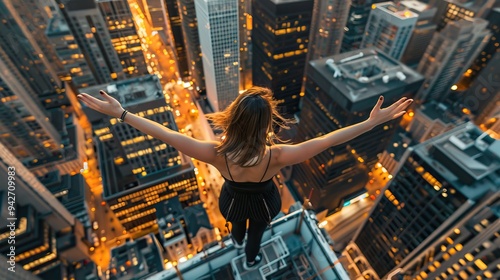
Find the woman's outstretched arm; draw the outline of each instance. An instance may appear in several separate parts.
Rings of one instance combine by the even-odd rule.
[[[368,119],[359,123],[336,130],[329,133],[300,143],[293,145],[277,145],[277,147],[280,151],[277,160],[279,164],[284,166],[296,164],[304,161],[322,152],[330,147],[344,143],[364,133],[369,131],[376,126],[401,116],[406,112],[405,109],[410,105],[413,100],[411,99],[402,98],[387,108],[381,109],[381,106],[383,102],[383,96],[381,96],[375,106],[372,110]]]
[[[213,163],[217,157],[215,147],[219,144],[214,141],[203,141],[192,138],[176,131],[170,129],[154,121],[141,117],[130,112],[128,112],[125,117],[125,122],[144,133],[150,135],[155,138],[163,141],[172,146],[184,154],[207,163]],[[104,114],[119,118],[124,110],[118,101],[103,91],[99,91],[105,100],[100,100],[85,93],[79,94],[78,98],[82,101],[89,107]]]

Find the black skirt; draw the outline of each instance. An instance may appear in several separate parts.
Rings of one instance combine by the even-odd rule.
[[[270,224],[271,220],[280,212],[282,203],[278,190],[271,179],[265,182],[257,183],[237,183],[227,180],[223,185],[219,199],[219,208],[226,221],[237,222],[249,219],[266,222]]]

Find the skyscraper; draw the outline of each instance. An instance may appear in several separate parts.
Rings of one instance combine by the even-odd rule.
[[[475,243],[468,243],[499,214],[488,213],[488,208],[498,203],[498,172],[500,168],[500,141],[494,139],[469,122],[414,147],[409,148],[394,178],[383,191],[365,224],[358,231],[344,253],[351,261],[355,260],[355,268],[360,274],[372,276],[372,279],[382,279],[392,271],[392,275],[399,271],[403,275],[414,275],[419,279],[427,278],[427,275],[435,271],[443,272],[448,274],[432,274],[441,279],[448,279],[467,267],[459,258],[465,257],[469,261],[473,261],[477,256],[467,256],[471,251],[470,246],[476,246],[481,249],[472,254],[487,254],[491,249],[482,249]],[[463,229],[464,223],[471,225],[476,229],[476,233]],[[486,240],[489,233],[483,232],[487,235],[477,236],[477,240]],[[422,267],[422,271],[428,268],[428,273],[417,275]],[[480,222],[485,219],[482,225],[474,226],[475,222]],[[490,260],[488,256],[484,267],[488,267]],[[473,219],[473,213],[479,213]],[[460,263],[457,268],[453,263]],[[497,202],[493,202],[495,194]],[[447,265],[441,269],[439,265]]]
[[[239,33],[240,55],[240,90],[244,90],[249,88],[253,85],[252,78],[252,42],[251,37],[253,25],[253,18],[251,14],[251,9],[252,1],[239,0],[239,6],[238,10],[239,20]]]
[[[215,111],[219,111],[224,109],[237,97],[239,90],[239,39],[238,35],[239,31],[238,22],[238,0],[195,0],[196,13],[198,22],[198,29],[204,70],[207,95],[210,104]]]
[[[92,125],[97,139],[96,145],[103,186],[103,198],[127,231],[135,238],[156,230],[155,204],[161,202],[177,195],[184,206],[200,203],[196,176],[193,165],[189,158],[183,157],[176,149],[160,140],[144,134],[131,126],[117,121],[85,106],[85,110]],[[109,94],[119,100],[123,107],[138,115],[155,121],[174,130],[178,130],[170,105],[165,102],[162,87],[156,75],[148,75],[142,77],[129,79],[104,86],[102,85],[85,89],[88,94],[97,96],[99,91],[104,88]]]
[[[2,1],[0,7],[1,26],[0,31],[0,87],[0,136],[0,142],[4,143],[26,167],[39,176],[50,170],[59,169],[62,174],[77,172],[81,168],[83,154],[79,153],[79,149],[71,139],[78,139],[82,128],[78,127],[69,134],[67,129],[73,119],[69,113],[65,114],[56,104],[70,104],[60,100],[66,100],[65,92],[55,72],[45,57],[36,39],[27,31],[21,18],[15,13],[11,13],[4,4],[10,4]]]
[[[347,23],[345,28],[345,32],[341,48],[341,52],[347,52],[353,50],[359,49],[363,38],[366,24],[373,7],[372,4],[383,2],[385,0],[351,0],[351,6],[349,12]]]
[[[101,12],[109,33],[112,45],[117,54],[124,71],[126,77],[138,77],[148,73],[147,67],[142,48],[141,41],[139,37],[138,32],[135,26],[131,10],[127,0],[95,0]]]
[[[488,24],[487,28],[491,31],[492,35],[490,39],[469,68],[465,73],[460,83],[464,86],[470,86],[474,80],[485,68],[490,67],[490,61],[500,49],[499,47],[500,43],[500,7],[492,9],[487,18]]]
[[[93,76],[96,80],[96,84],[102,84],[111,82],[118,79],[124,79],[126,70],[122,65],[112,42],[108,29],[108,23],[105,22],[95,0],[55,0],[59,5],[60,11],[74,38],[75,43],[68,45],[68,49],[75,49],[80,48],[82,54],[92,72]],[[74,73],[76,74],[82,70],[75,67]]]
[[[10,152],[10,148],[0,143],[0,178],[5,182],[12,181],[11,177],[15,177],[15,185],[5,183],[0,185],[1,207],[1,216],[3,220],[9,221],[14,226],[8,227],[8,222],[0,227],[0,251],[4,257],[13,250],[11,246],[15,247],[14,252],[16,264],[35,274],[41,276],[48,272],[51,268],[60,264],[65,267],[75,262],[88,258],[88,248],[82,241],[85,236],[83,226],[25,166]],[[7,206],[13,206],[8,197],[13,197],[15,201],[14,208],[9,210]],[[15,236],[15,243],[8,241],[10,236]]]
[[[189,72],[188,65],[185,42],[183,33],[182,28],[182,22],[179,9],[177,0],[162,0],[162,6],[165,11],[165,17],[167,20],[167,27],[170,29],[174,45],[175,59],[179,70],[179,74],[180,78],[185,78],[189,76]]]
[[[383,95],[388,105],[404,96],[411,98],[423,82],[423,76],[374,48],[370,48],[345,53],[311,61],[307,75],[306,90],[295,141],[303,141],[367,119],[379,96]],[[383,151],[395,128],[398,120],[394,120],[376,127],[367,133],[339,146],[332,147],[307,161],[294,166],[290,185],[299,192],[299,197],[308,197],[310,190],[314,188],[312,203],[318,213],[323,212],[329,215],[341,209],[343,203],[363,192],[368,178],[368,170],[376,163],[378,154]]]
[[[478,125],[487,125],[492,118],[498,118],[500,113],[500,53],[498,50],[489,61],[487,65],[479,74],[471,85],[469,89],[465,91],[462,101],[463,105],[466,106],[475,117],[475,123]]]
[[[431,8],[429,5],[419,1],[401,1],[400,3],[418,15],[418,18],[408,43],[406,48],[401,58],[401,61],[412,68],[417,66],[420,61],[436,30],[436,24],[431,21],[436,12],[436,8]]]
[[[351,1],[328,0],[326,1],[315,1],[314,5],[309,38],[307,62],[320,58],[340,53],[341,46],[345,31],[344,29],[346,24]]]
[[[203,65],[200,44],[200,38],[198,32],[198,23],[194,0],[178,0],[180,15],[182,22],[182,30],[185,43],[189,72],[195,87],[198,91],[203,91],[206,89],[205,84],[205,78],[203,70]]]
[[[3,0],[4,5],[20,27],[22,31],[31,42],[39,53],[43,54],[43,59],[47,61],[50,66],[51,75],[56,74],[63,74],[63,65],[56,54],[53,46],[44,34],[48,21],[49,16],[46,11],[42,1],[29,0],[27,1],[21,1]]]
[[[64,69],[68,78],[63,77],[62,80],[71,80],[76,87],[84,87],[96,85],[97,81],[82,52],[78,46],[68,26],[62,17],[62,16],[57,15],[49,20],[45,34],[52,45],[54,46],[57,56],[64,66]]]
[[[427,48],[423,57],[418,66],[417,70],[425,76],[426,80],[424,84],[417,94],[417,101],[422,103],[431,99],[439,101],[445,100],[448,96],[449,90],[456,90],[456,84],[477,55],[482,49],[490,37],[490,32],[486,29],[487,21],[479,18],[475,18],[470,21],[464,20],[449,22],[444,29],[440,32],[435,33],[431,42]]]
[[[274,98],[279,101],[280,108],[285,115],[292,115],[299,111],[300,92],[303,80],[306,56],[308,49],[309,34],[314,0],[290,0],[286,1],[272,0],[264,1],[254,1],[252,7],[252,13],[254,26],[252,32],[253,53],[252,64],[253,71],[252,76],[254,85],[268,87],[273,91]]]
[[[418,17],[418,15],[405,7],[400,5],[396,5],[391,2],[383,2],[372,5],[372,11],[370,14],[365,30],[365,36],[364,36],[361,44],[361,48],[370,47],[374,46],[399,61],[409,41]]]
[[[479,278],[492,279],[499,278],[500,274],[498,266],[498,261],[500,254],[500,248],[495,244],[498,239],[500,230],[500,213],[498,210],[500,207],[500,192],[497,187],[496,192],[491,192],[489,196],[485,197],[477,202],[477,205],[452,227],[439,236],[428,248],[418,255],[409,260],[402,268],[402,274],[409,278],[422,279],[426,278],[431,279],[448,279],[458,277],[461,279]]]
[[[437,7],[437,11],[433,21],[437,24],[437,31],[441,31],[449,22],[456,21],[463,19],[471,20],[473,18],[485,18],[488,14],[493,6],[495,6],[496,0],[446,0],[442,1],[435,1],[435,6]]]

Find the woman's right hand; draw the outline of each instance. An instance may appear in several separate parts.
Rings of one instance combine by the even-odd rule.
[[[105,92],[101,90],[100,93],[104,98],[105,100],[103,101],[85,93],[77,94],[78,99],[85,103],[89,107],[97,111],[110,116],[118,118],[120,117],[124,110],[120,103],[114,98],[109,95]]]

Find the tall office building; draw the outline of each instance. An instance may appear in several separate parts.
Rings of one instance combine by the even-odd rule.
[[[431,99],[438,101],[444,100],[448,98],[450,89],[455,90],[456,84],[477,55],[483,48],[490,36],[490,32],[486,29],[487,21],[479,18],[475,18],[470,21],[466,20],[462,20],[448,23],[444,29],[440,32],[435,33],[431,42],[427,48],[423,57],[418,66],[417,70],[425,76],[426,80],[424,84],[417,95],[417,101],[422,103]]]
[[[431,8],[428,4],[418,1],[401,1],[400,3],[418,15],[417,21],[414,28],[406,48],[401,58],[401,61],[412,68],[417,66],[421,59],[435,32],[437,25],[431,21],[436,12],[436,8]]]
[[[351,6],[349,12],[348,19],[345,28],[345,32],[344,37],[342,41],[341,52],[347,52],[353,50],[359,49],[364,35],[365,28],[369,15],[372,10],[373,4],[385,1],[383,0],[351,0]]]
[[[67,116],[58,106],[69,104],[64,101],[66,97],[56,73],[52,69],[50,64],[45,58],[37,42],[26,29],[22,21],[3,4],[8,2],[0,2],[0,16],[1,20],[0,37],[0,97],[0,142],[7,146],[23,164],[36,174],[41,175],[50,170],[58,169],[64,174],[78,171],[81,167],[83,154],[79,153],[78,148],[72,139],[77,139],[81,128],[71,131],[75,134],[69,134],[67,129],[73,119],[68,112]]]
[[[385,54],[373,48],[369,48],[336,55],[310,62],[310,70],[307,74],[306,90],[296,138],[298,142],[310,139],[367,119],[379,96],[384,95],[386,104],[390,104],[404,96],[411,98],[423,82],[423,77],[418,73]],[[310,190],[314,188],[312,202],[317,213],[324,212],[329,215],[341,209],[344,202],[363,192],[368,178],[368,172],[376,162],[378,154],[384,150],[399,120],[394,120],[378,126],[367,133],[339,146],[332,147],[303,163],[294,166],[290,185],[299,192],[299,197],[308,197]]]
[[[63,65],[56,54],[54,48],[51,43],[44,34],[48,21],[48,15],[43,2],[34,0],[22,1],[3,0],[4,5],[20,27],[22,31],[29,40],[35,40],[31,42],[38,53],[43,54],[44,58],[48,63],[50,68],[47,70],[51,71],[51,75],[60,74],[64,71]]]
[[[486,125],[491,122],[494,122],[493,118],[498,118],[500,114],[500,56],[500,52],[497,51],[489,61],[487,65],[479,74],[470,87],[465,93],[462,100],[462,104],[467,107],[474,116],[475,114],[475,123],[478,125]]]
[[[309,38],[307,62],[320,58],[336,54],[340,52],[342,42],[345,30],[344,30],[346,23],[351,1],[327,0],[329,1],[315,1],[313,9],[313,12]]]
[[[161,31],[165,32],[167,28],[167,20],[164,7],[163,5],[165,4],[163,0],[141,0],[136,2],[147,18],[147,19],[151,24],[152,29],[157,31]]]
[[[435,5],[437,9],[437,11],[433,21],[437,24],[437,31],[441,31],[450,22],[454,21],[458,21],[462,19],[470,20],[473,18],[485,18],[496,4],[496,0],[445,0],[443,1],[435,1]]]
[[[474,241],[487,242],[488,238],[499,237],[493,231],[498,229],[498,213],[492,214],[490,209],[498,205],[500,158],[500,141],[492,138],[471,123],[466,123],[414,147],[408,149],[405,158],[391,183],[384,189],[369,217],[358,231],[344,253],[353,264],[359,275],[370,276],[374,279],[382,279],[399,271],[400,275],[413,276],[403,279],[452,279],[462,274],[460,271],[474,275],[486,273],[486,268],[495,269],[493,261],[489,256],[485,258],[493,249],[487,244],[483,247]],[[481,266],[472,271],[468,268],[475,259],[482,259],[475,264]],[[464,257],[469,264],[464,263]],[[460,279],[471,279],[467,277]]]
[[[183,33],[182,28],[182,22],[179,9],[177,0],[162,0],[162,6],[165,11],[165,16],[167,20],[167,26],[169,29],[173,41],[175,56],[176,63],[179,70],[179,74],[180,78],[184,79],[189,76],[189,71],[186,50],[185,42]]]
[[[239,0],[238,10],[239,22],[239,37],[240,59],[240,90],[244,90],[249,88],[253,85],[252,76],[252,42],[251,37],[253,25],[253,18],[251,12],[252,1]]]
[[[82,51],[76,42],[74,37],[62,16],[56,15],[49,20],[45,34],[51,44],[52,44],[59,59],[63,63],[67,77],[61,78],[66,81],[71,80],[75,86],[79,88],[83,87],[92,86],[97,84],[97,80],[93,72],[84,56]]]
[[[500,232],[500,213],[498,210],[500,207],[500,193],[497,188],[497,192],[492,192],[489,196],[482,199],[466,216],[445,232],[430,245],[427,250],[415,257],[404,266],[401,273],[408,279],[451,279],[455,278],[462,279],[480,278],[487,279],[498,279],[500,276],[500,270],[498,266],[498,261],[500,254],[500,248],[497,244]]]
[[[176,149],[160,140],[144,134],[128,124],[117,122],[115,118],[111,118],[85,106],[85,110],[92,125],[97,139],[96,145],[103,186],[103,198],[127,231],[133,236],[137,237],[156,230],[155,204],[159,203],[174,196],[179,196],[180,201],[186,206],[200,203],[198,191],[198,186],[193,165],[190,160],[182,157]],[[119,100],[123,107],[134,113],[157,122],[174,130],[178,130],[170,105],[165,102],[162,87],[156,75],[148,75],[138,78],[129,79],[112,84],[86,88],[87,93],[94,96],[99,96],[99,90],[103,89]]]
[[[215,111],[219,111],[223,110],[237,97],[239,90],[239,49],[238,0],[195,0],[195,5],[198,24],[198,29],[204,70],[207,95],[210,104]]]
[[[197,14],[195,10],[195,5],[194,0],[179,0],[178,5],[182,22],[182,31],[185,42],[189,73],[190,77],[191,76],[194,87],[197,91],[203,91],[206,89],[205,84],[205,78],[203,70],[203,66],[200,42],[200,38],[198,32],[198,27]]]
[[[134,23],[133,16],[129,4],[127,0],[95,0],[101,12],[109,33],[113,47],[117,54],[126,77],[138,77],[148,73],[147,67],[142,48],[141,41]]]
[[[365,30],[365,34],[361,44],[361,48],[370,47],[374,46],[396,59],[399,60],[405,50],[417,21],[418,15],[405,7],[400,5],[397,5],[392,2],[384,2],[372,5],[372,11],[368,19]]]
[[[15,176],[15,189],[6,183],[0,185],[1,201],[1,216],[4,221],[10,221],[16,225],[8,228],[7,222],[0,227],[0,251],[4,257],[12,250],[11,246],[15,247],[14,254],[17,265],[45,279],[55,279],[42,277],[45,273],[49,273],[52,268],[62,263],[64,266],[88,258],[88,248],[82,241],[85,237],[83,226],[25,166],[10,152],[10,148],[0,143],[0,179],[4,182],[12,181],[8,176]],[[15,194],[15,210],[9,210],[6,206],[12,206],[7,197],[13,197],[11,193]],[[7,240],[14,234],[15,236],[15,244]]]
[[[108,30],[108,23],[105,22],[95,0],[55,0],[59,5],[61,13],[73,36],[73,40],[77,43],[67,45],[69,49],[75,49],[80,48],[82,54],[92,72],[97,85],[111,82],[118,79],[124,79],[126,70],[122,65],[112,42],[110,34]],[[82,70],[75,66],[74,74],[79,74]]]
[[[252,12],[254,26],[252,32],[253,53],[252,64],[253,72],[252,76],[254,85],[268,87],[273,91],[274,99],[278,100],[280,108],[285,115],[292,115],[298,112],[305,66],[305,62],[308,49],[309,34],[314,0],[292,0],[288,1],[270,0],[264,1],[253,1]]]
[[[243,280],[266,279],[310,279],[333,280],[348,280],[349,276],[330,247],[331,240],[326,232],[319,228],[312,212],[300,209],[295,211],[290,210],[288,215],[277,218],[272,222],[272,228],[265,231],[262,240],[261,250],[263,257],[261,263],[253,270],[247,270],[243,268],[243,264],[246,260],[243,250],[235,248],[230,238],[225,238],[219,243],[206,244],[205,249],[201,252],[182,262],[179,262],[175,268],[169,261],[166,265],[166,270],[151,276],[151,280],[195,279],[239,279]]]
[[[492,35],[490,39],[484,48],[479,54],[467,71],[465,73],[460,82],[463,86],[467,87],[471,85],[474,80],[485,68],[490,67],[489,65],[490,61],[500,49],[500,6],[499,8],[495,8],[491,11],[486,19],[488,22],[488,26],[487,28],[491,31]]]

